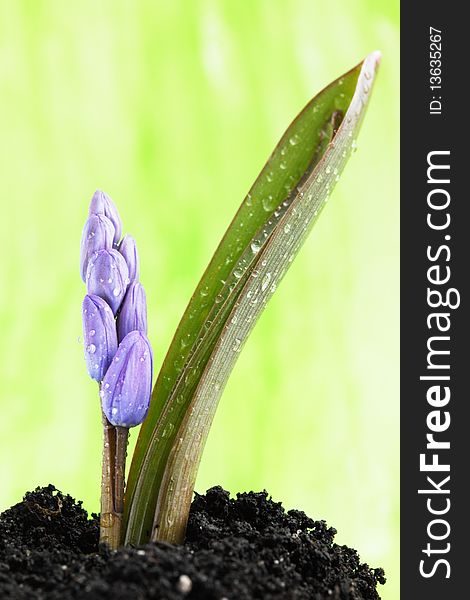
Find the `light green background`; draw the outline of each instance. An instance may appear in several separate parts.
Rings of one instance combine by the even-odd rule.
[[[86,376],[81,343],[80,307],[84,289],[78,273],[79,241],[89,199],[97,186],[109,192],[118,204],[126,229],[138,239],[142,277],[149,300],[150,336],[159,365],[183,310],[224,229],[286,126],[312,95],[377,47],[384,53],[381,70],[356,152],[314,232],[278,291],[243,352],[224,395],[203,458],[197,490],[219,483],[233,491],[267,488],[276,498],[338,528],[338,541],[356,547],[365,561],[386,567],[389,580],[381,595],[386,600],[398,597],[398,95],[398,2],[293,0],[195,1],[0,0],[0,171],[1,175],[0,254],[0,508],[17,501],[27,489],[50,482],[84,501],[90,511],[98,508],[100,465],[100,427],[97,388]]]

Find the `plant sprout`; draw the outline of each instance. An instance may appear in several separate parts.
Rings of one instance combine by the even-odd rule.
[[[90,376],[101,383],[104,435],[101,517],[101,540],[112,549],[123,543],[135,545],[158,540],[176,543],[183,541],[199,463],[219,399],[245,341],[325,205],[349,157],[356,148],[356,138],[366,109],[381,54],[374,52],[358,65],[328,86],[310,101],[288,128],[241,205],[201,279],[181,320],[161,368],[149,403],[152,369],[152,352],[147,337],[145,292],[138,280],[138,259],[134,240],[127,235],[120,241],[122,228],[117,209],[106,195],[98,192],[93,198],[83,236],[81,269],[88,290],[83,313],[87,363]],[[123,504],[124,474],[128,427],[142,423],[131,465]],[[100,334],[98,344],[91,341],[91,327]]]

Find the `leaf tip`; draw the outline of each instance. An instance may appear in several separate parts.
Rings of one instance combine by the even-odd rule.
[[[378,68],[380,64],[382,59],[382,55],[381,51],[377,50],[374,51],[369,54],[368,58],[373,64],[375,69],[377,69]]]

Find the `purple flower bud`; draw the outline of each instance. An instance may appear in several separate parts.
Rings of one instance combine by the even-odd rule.
[[[127,265],[121,254],[116,250],[101,250],[93,255],[89,260],[86,277],[87,290],[88,294],[93,294],[98,296],[107,302],[112,309],[115,315],[123,299],[129,282]]]
[[[112,310],[106,302],[98,296],[92,295],[87,295],[84,299],[82,307],[83,327],[85,350],[85,356],[88,372],[91,378],[97,381],[102,380],[117,350],[118,345],[114,317]]]
[[[112,425],[129,428],[138,425],[145,419],[149,407],[151,392],[153,356],[150,344],[146,336],[142,332],[134,331],[126,336],[119,346],[116,354],[102,382],[100,393],[103,411]]]
[[[139,259],[136,244],[134,238],[130,235],[125,235],[121,241],[119,247],[119,251],[123,256],[128,264],[129,270],[129,275],[130,281],[137,281],[139,277]]]
[[[89,211],[89,215],[103,214],[112,222],[115,228],[114,238],[114,242],[117,246],[121,237],[122,231],[122,222],[116,206],[112,200],[107,194],[100,190],[97,190],[94,194],[90,203]]]
[[[108,250],[112,248],[115,231],[114,225],[105,215],[101,214],[89,216],[86,222],[83,230],[81,243],[80,262],[81,278],[85,281],[87,267],[90,257],[95,253],[104,249]]]
[[[139,331],[147,335],[147,314],[146,295],[143,286],[138,282],[132,282],[129,286],[119,312],[117,320],[118,341],[123,340],[127,334],[133,331]]]

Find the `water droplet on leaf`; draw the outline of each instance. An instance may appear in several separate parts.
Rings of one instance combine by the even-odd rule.
[[[271,280],[271,273],[267,273],[263,279],[261,288],[263,292],[264,291],[265,291],[269,284]]]

